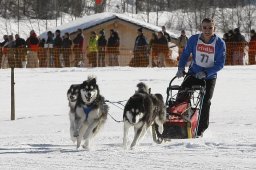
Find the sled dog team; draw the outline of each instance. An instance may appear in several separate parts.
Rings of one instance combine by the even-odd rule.
[[[84,142],[82,147],[86,149],[90,149],[90,143],[92,139],[101,129],[105,123],[108,115],[109,108],[105,101],[104,97],[100,94],[100,90],[98,84],[97,86],[96,77],[92,76],[88,76],[87,80],[86,80],[81,84],[75,84],[71,85],[67,92],[67,95],[70,109],[69,113],[70,125],[70,132],[71,140],[77,144],[77,148],[79,148],[83,140]],[[123,146],[126,150],[128,146],[128,132],[131,127],[135,128],[134,129],[134,137],[132,142],[130,146],[131,149],[135,148],[139,141],[145,134],[149,128],[150,128],[154,125],[157,125],[159,134],[162,134],[163,130],[163,125],[166,118],[165,107],[162,94],[151,94],[149,89],[144,83],[140,82],[137,86],[138,89],[136,91],[129,99],[126,104],[124,108],[123,115],[124,129],[123,134]]]

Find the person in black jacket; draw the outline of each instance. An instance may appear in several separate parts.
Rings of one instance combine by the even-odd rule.
[[[101,67],[105,67],[105,56],[107,41],[105,37],[104,30],[101,30],[99,33],[100,37],[99,35],[98,44],[98,66]]]
[[[165,58],[167,57],[168,53],[168,42],[162,31],[159,31],[158,34],[157,46],[158,50],[157,49],[158,53],[157,51],[158,61],[158,67],[165,67]]]
[[[107,43],[107,49],[109,57],[109,66],[119,66],[118,55],[119,55],[119,51],[120,39],[118,34],[115,30],[111,29],[110,32],[110,36]]]
[[[237,29],[234,29],[234,33],[233,40],[235,42],[233,46],[232,55],[232,65],[244,65],[245,63],[245,55],[244,51],[246,44],[247,46],[247,41],[246,41],[244,36],[241,33],[239,28],[235,28]]]
[[[253,28],[250,32],[250,36],[249,47],[249,63],[250,65],[254,65],[256,62],[255,63],[256,49],[256,33],[254,29]]]
[[[78,67],[81,60],[83,60],[83,48],[84,38],[82,33],[83,33],[82,29],[78,29],[77,31],[78,33],[76,37],[74,38],[73,42],[74,46],[73,48],[75,56],[75,60],[74,62],[75,66],[77,66]]]
[[[1,60],[4,60],[5,54],[3,49],[4,45],[8,42],[8,35],[4,35],[3,37],[4,41],[0,43],[1,50],[0,51],[0,68],[4,67],[3,66],[3,63],[2,65],[3,61]]]
[[[62,44],[63,52],[64,63],[65,67],[70,67],[70,57],[71,51],[72,41],[70,40],[69,33],[65,33],[64,36]]]
[[[171,39],[170,35],[166,32],[166,27],[164,26],[162,26],[162,31],[168,42],[172,41],[171,40]]]
[[[16,63],[15,61],[15,66],[19,68],[23,67],[22,66],[22,63],[25,62],[26,62],[25,59],[26,51],[25,46],[26,48],[26,41],[22,38],[20,38],[19,34],[16,34],[15,37],[15,49],[16,47],[15,55]]]
[[[53,67],[54,63],[53,59],[54,57],[54,51],[53,47],[54,41],[54,33],[51,32],[53,31],[48,31],[47,34],[47,38],[45,43],[43,47],[45,48],[43,52],[42,53],[43,56],[47,56],[47,59],[43,59],[43,57],[41,57],[40,67],[48,66],[47,65],[47,64],[51,67]],[[43,54],[44,53],[46,54]]]
[[[142,28],[139,28],[137,31],[138,36],[136,38],[134,48],[134,57],[131,61],[129,65],[135,67],[144,67],[148,66],[148,62],[147,49],[147,44],[148,46],[146,39],[144,35],[143,36]]]
[[[61,34],[60,30],[56,30],[55,33],[55,37],[53,46],[54,48],[54,64],[56,68],[61,67],[60,60],[60,53],[62,45],[62,39],[60,35]]]
[[[15,67],[15,61],[16,63],[15,54],[15,43],[13,35],[9,35],[8,37],[8,41],[5,45],[4,47],[7,49],[7,53],[8,63],[10,67]]]

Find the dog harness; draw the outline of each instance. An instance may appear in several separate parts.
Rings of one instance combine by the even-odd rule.
[[[87,108],[83,107],[83,110],[86,116],[86,121],[88,118],[89,113],[92,109],[92,107],[85,107]]]

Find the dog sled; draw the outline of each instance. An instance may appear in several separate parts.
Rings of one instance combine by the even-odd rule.
[[[164,124],[164,129],[162,134],[159,133],[157,129],[158,129],[157,125],[152,126],[153,138],[156,143],[162,143],[162,141],[167,141],[173,139],[181,139],[196,138],[202,104],[203,97],[205,92],[205,86],[195,85],[189,88],[182,89],[181,85],[173,85],[176,78],[176,75],[170,82],[167,91],[166,106],[167,112],[167,116],[166,120]]]

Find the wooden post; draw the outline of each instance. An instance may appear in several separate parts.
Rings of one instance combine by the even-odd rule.
[[[14,78],[14,67],[11,67],[11,120],[15,120],[15,101],[14,86],[15,85]]]

